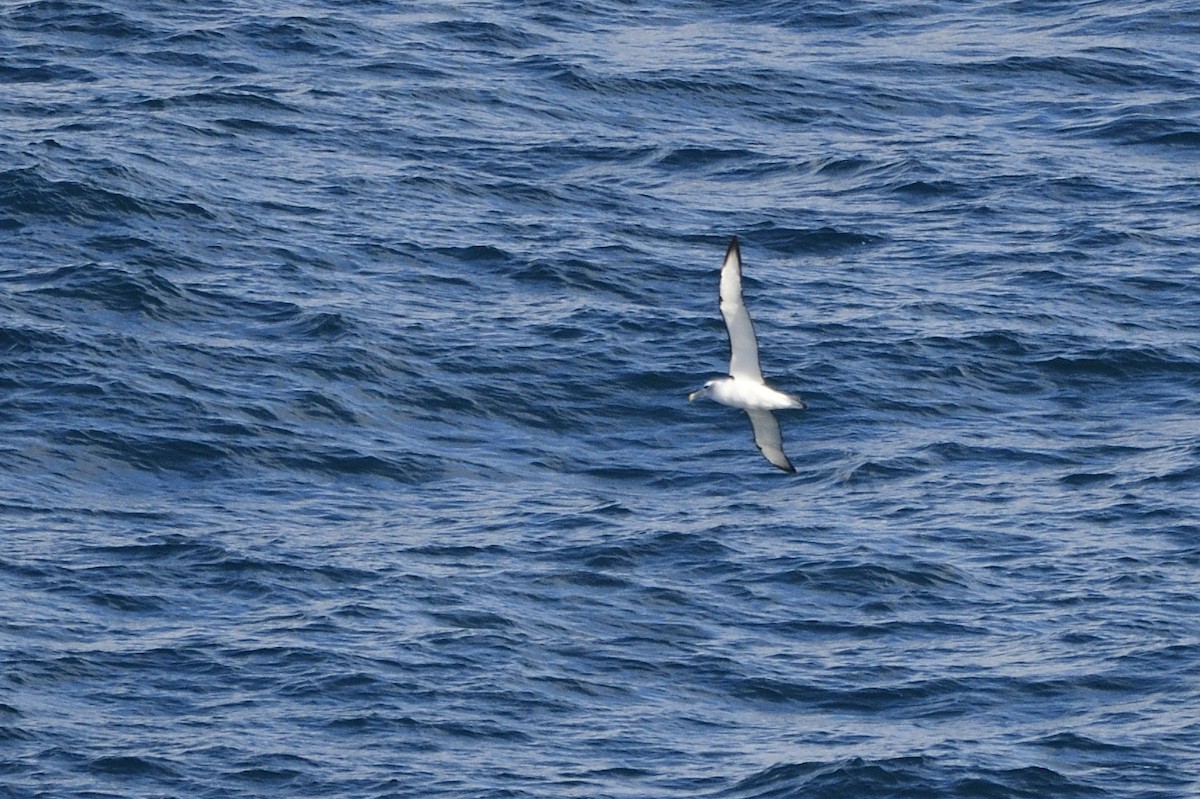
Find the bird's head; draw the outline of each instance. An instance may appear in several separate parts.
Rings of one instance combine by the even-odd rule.
[[[703,387],[690,393],[688,397],[689,401],[693,401],[699,398],[708,397],[710,393],[710,390],[716,381],[714,380],[710,380],[705,383]]]

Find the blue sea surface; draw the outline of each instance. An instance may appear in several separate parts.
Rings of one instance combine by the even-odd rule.
[[[7,797],[519,797],[1154,799],[1200,796],[1200,15],[1183,0],[1132,2],[622,2],[353,2],[21,0],[0,5],[0,795]],[[808,410],[778,413],[795,476],[774,469],[755,448],[744,412],[686,396],[728,366],[716,281],[726,244],[736,233],[768,381],[807,400]]]

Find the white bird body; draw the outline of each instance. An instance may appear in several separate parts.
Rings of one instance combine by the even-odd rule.
[[[721,270],[720,285],[720,307],[728,332],[731,352],[729,376],[708,381],[703,387],[689,395],[689,401],[702,397],[709,397],[722,404],[746,410],[751,421],[756,445],[772,464],[785,471],[795,471],[783,450],[779,425],[771,410],[802,409],[806,407],[802,400],[767,386],[761,374],[756,336],[742,297],[740,251],[736,235],[730,242]]]
[[[805,405],[802,400],[770,387],[763,382],[756,382],[747,378],[727,377],[713,380],[706,383],[704,388],[694,393],[691,397],[706,396],[724,405],[749,410],[763,410],[804,409]]]

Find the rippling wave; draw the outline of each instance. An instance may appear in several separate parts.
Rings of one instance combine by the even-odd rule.
[[[1200,136],[1196,14],[1176,0],[1129,4],[672,3],[646,10],[620,3],[187,5],[29,0],[0,9],[0,602],[1,781],[14,796],[1044,796],[1181,797],[1195,794],[1200,486],[1200,322],[1196,157]],[[722,250],[736,232],[768,380],[807,399],[809,410],[779,415],[796,476],[779,474],[759,456],[742,414],[685,398],[728,363],[715,286]]]

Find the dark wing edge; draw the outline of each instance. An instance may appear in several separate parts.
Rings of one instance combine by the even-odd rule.
[[[779,424],[772,411],[762,410],[747,410],[754,436],[755,444],[766,459],[778,468],[789,473],[795,473],[795,469],[783,450],[782,438]]]
[[[742,283],[742,273],[739,241],[736,235],[731,238],[721,267],[718,296],[720,309],[725,322],[730,351],[730,365],[729,372],[733,377],[741,376],[760,381],[762,380],[756,332],[744,302]],[[732,257],[736,270],[731,279],[726,276],[726,268]]]

